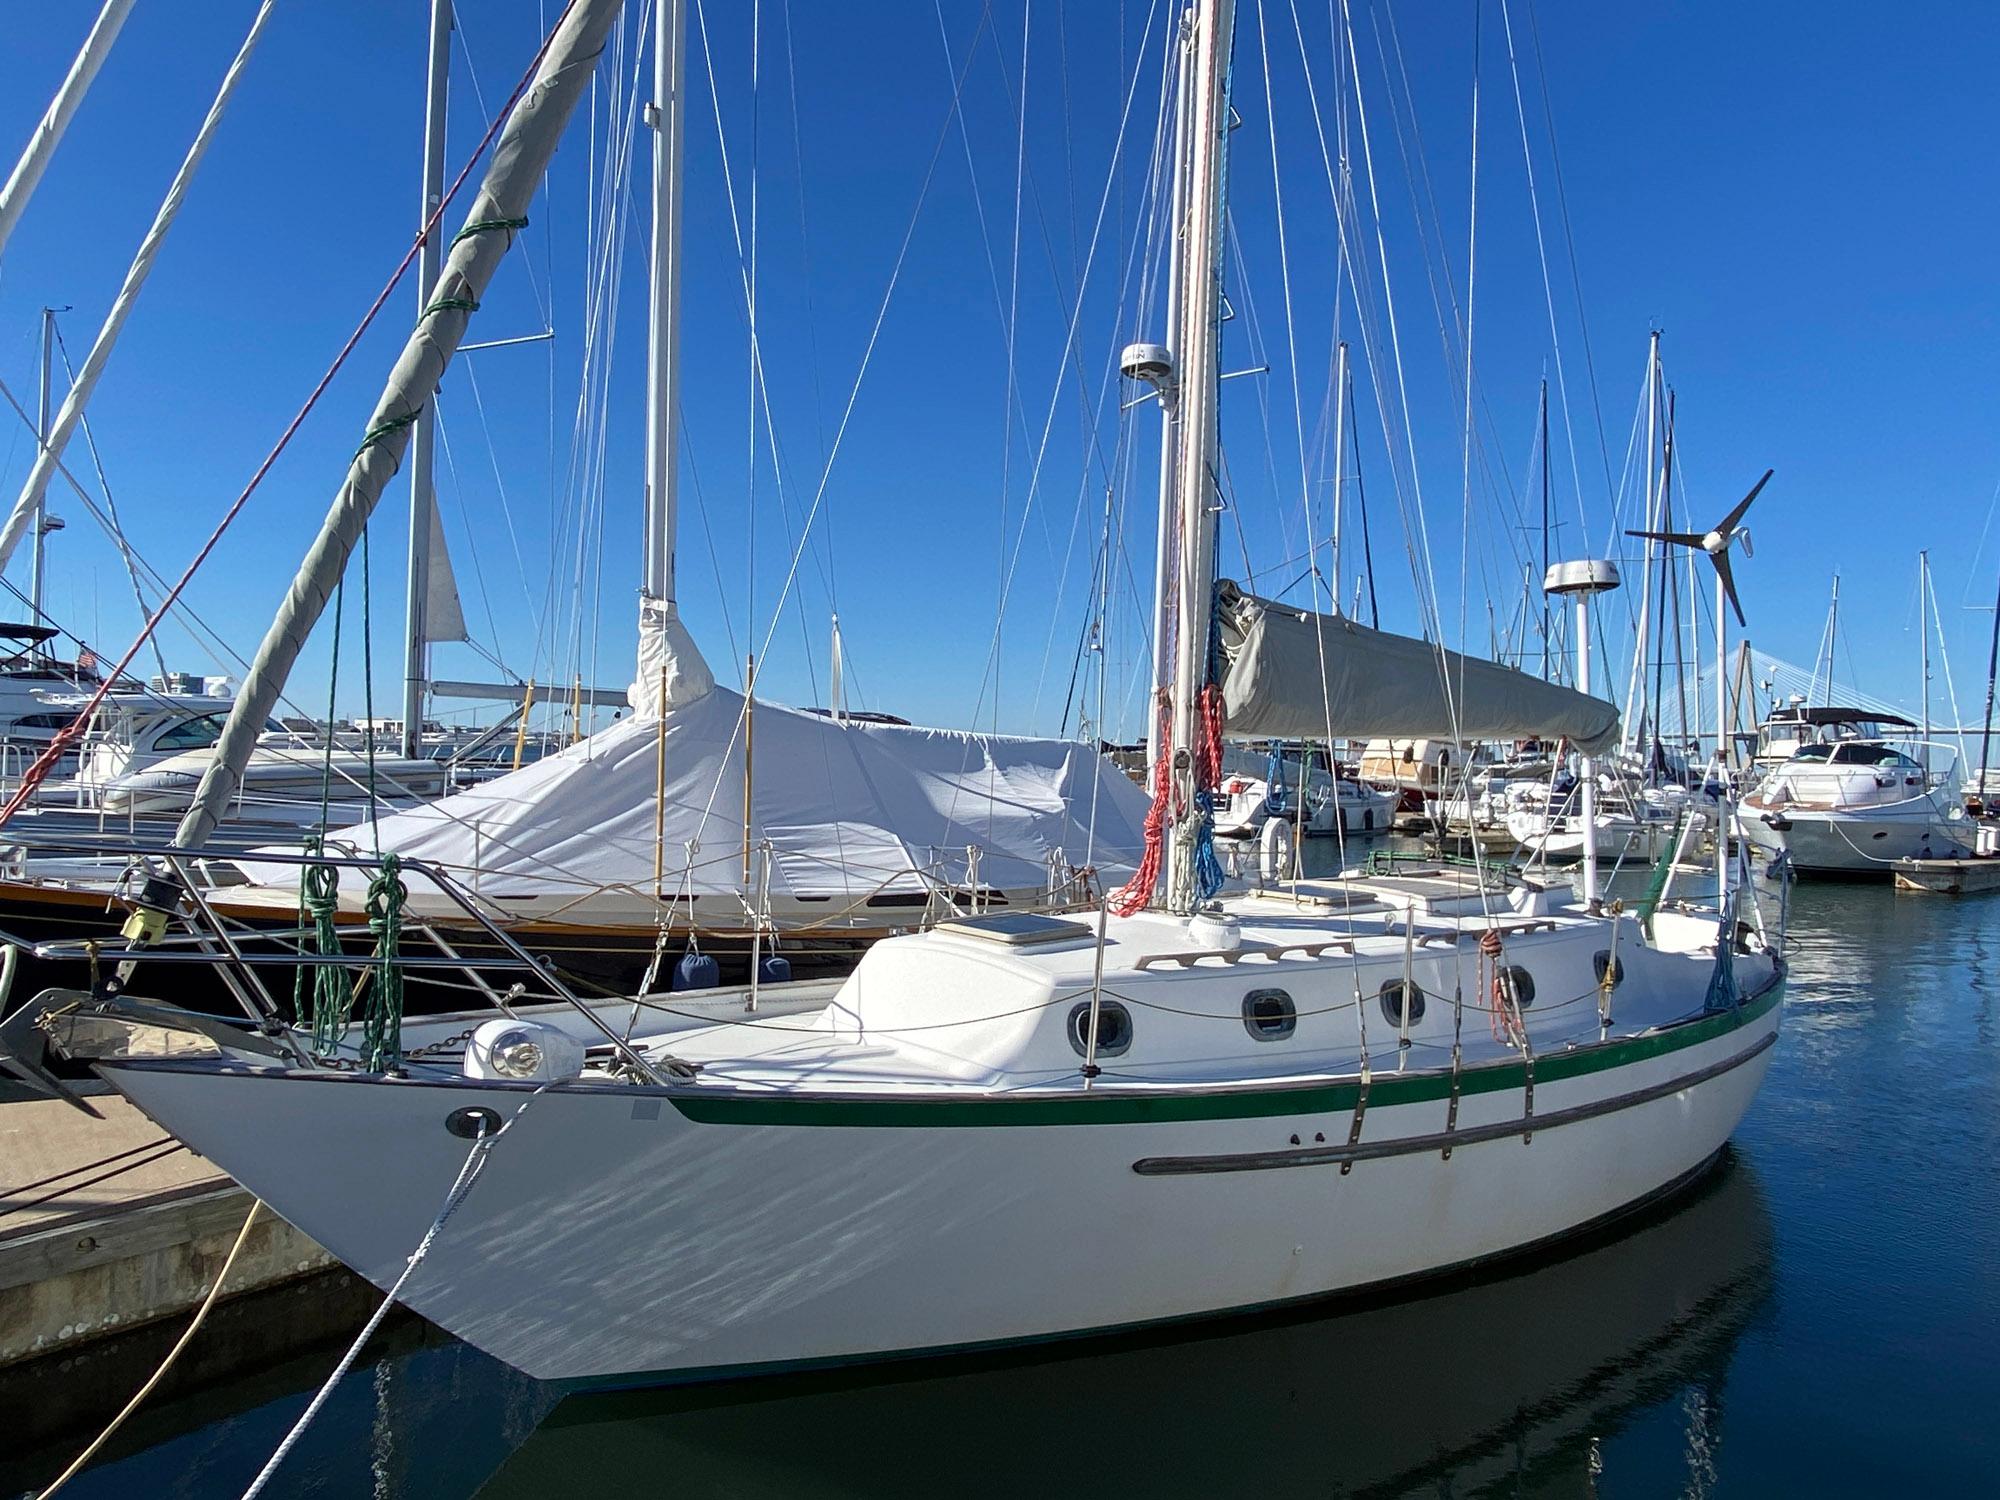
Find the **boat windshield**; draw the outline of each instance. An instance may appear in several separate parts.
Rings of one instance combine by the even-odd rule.
[[[1864,744],[1848,744],[1839,746],[1832,758],[1834,764],[1884,766],[1900,768],[1915,768],[1917,763],[1901,752],[1889,746]]]
[[[1832,753],[1834,747],[1824,743],[1802,746],[1793,754],[1792,759],[1803,761],[1818,761],[1827,760]]]

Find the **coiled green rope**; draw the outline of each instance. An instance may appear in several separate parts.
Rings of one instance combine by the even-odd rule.
[[[352,1001],[343,969],[337,965],[301,966],[295,970],[294,1016],[304,1021],[309,1013],[314,1053],[324,1056],[335,1051],[347,1027]],[[314,951],[321,956],[335,956],[342,952],[335,917],[338,906],[338,871],[331,865],[312,863],[302,868],[300,884],[300,924],[302,932],[310,915],[314,936]],[[303,847],[309,857],[322,853],[318,834],[308,834]],[[310,977],[311,1001],[307,1003],[308,973]]]
[[[369,881],[366,905],[369,927],[375,939],[373,978],[364,1024],[362,1049],[364,1066],[371,1071],[386,1071],[399,1067],[402,1057],[400,1039],[404,1000],[403,973],[397,960],[407,888],[400,878],[400,860],[394,853],[382,854],[380,870]]]

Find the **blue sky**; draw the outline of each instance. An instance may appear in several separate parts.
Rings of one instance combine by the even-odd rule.
[[[1384,435],[1350,291],[1339,302],[1360,373],[1362,459],[1384,625],[1417,628],[1408,531],[1389,484],[1413,450],[1446,634],[1483,652],[1523,607],[1516,505],[1529,506],[1537,382],[1557,375],[1503,25],[1512,21],[1578,462],[1555,415],[1557,552],[1605,549],[1651,328],[1663,328],[1688,499],[1705,522],[1774,466],[1739,576],[1758,647],[1811,664],[1834,571],[1843,575],[1840,676],[1881,697],[1916,701],[1916,551],[1928,546],[1962,706],[1977,713],[2000,536],[1981,538],[2000,473],[1994,250],[2000,229],[2000,126],[1989,93],[2000,16],[1969,6],[1598,6],[1545,1],[1534,11],[1561,162],[1552,156],[1526,0],[1398,6],[1356,5],[1354,22],[1413,432]],[[774,640],[764,691],[795,703],[825,699],[830,609],[838,603],[853,698],[927,722],[1061,729],[1105,502],[1104,468],[1129,441],[1134,472],[1119,489],[1107,732],[1138,733],[1139,595],[1151,589],[1153,411],[1118,412],[1104,373],[1123,341],[1151,334],[1137,292],[1164,5],[1033,4],[936,6],[808,7],[707,5],[708,47],[691,35],[681,573],[684,608],[719,677],[767,628],[907,231],[910,243]],[[90,411],[106,471],[139,551],[176,575],[281,430],[409,241],[417,199],[425,6],[284,0]],[[444,384],[440,496],[472,632],[523,675],[628,680],[642,473],[645,202],[631,193],[610,313],[602,443],[580,426],[595,187],[638,54],[628,48],[602,71],[595,124],[581,116],[472,336],[556,330],[553,342],[472,355]],[[1277,590],[1302,573],[1304,522],[1270,143],[1276,138],[1307,468],[1318,482],[1340,252],[1289,0],[1241,0],[1234,80],[1230,368],[1273,367],[1223,387],[1233,512],[1224,515],[1223,571]],[[0,265],[0,380],[32,401],[39,307],[54,303],[79,361],[255,7],[247,0],[192,7],[142,0]],[[247,656],[336,487],[417,300],[406,284],[192,591],[200,613]],[[463,8],[450,132],[455,167],[524,66],[553,5],[495,0]],[[60,489],[50,610],[108,655],[128,641],[137,617],[113,551]],[[0,152],[12,159],[97,9],[70,0],[15,21],[0,67]],[[1464,306],[1475,22],[1481,99],[1473,361],[1479,432],[1467,508],[1460,404],[1434,295]],[[406,489],[381,510],[372,545],[377,711],[395,711]],[[758,314],[777,463],[760,426],[755,464],[742,260],[755,181]],[[1303,4],[1299,23],[1329,133],[1335,75],[1327,6]],[[10,504],[32,454],[13,426],[0,436],[0,489]],[[295,698],[325,702],[328,631],[301,663]],[[471,651],[439,647],[439,676],[491,676]],[[714,67],[737,211],[733,229],[707,72]],[[358,636],[349,634],[339,707],[359,712]],[[165,637],[175,665],[214,670],[177,627]],[[1558,181],[1588,329],[1578,320]],[[996,604],[1015,558],[997,651]]]

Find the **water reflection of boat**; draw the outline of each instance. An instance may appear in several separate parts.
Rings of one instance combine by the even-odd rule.
[[[1689,1443],[1713,1456],[1715,1404],[1739,1338],[1773,1296],[1772,1231],[1760,1184],[1748,1164],[1728,1158],[1707,1185],[1640,1231],[1518,1273],[1498,1273],[1444,1295],[1390,1302],[1319,1319],[1240,1324],[1224,1335],[1125,1343],[1110,1352],[988,1361],[842,1376],[783,1377],[750,1385],[570,1398],[555,1410],[480,1492],[493,1500],[564,1492],[586,1476],[593,1490],[672,1477],[676,1493],[795,1496],[927,1492],[947,1473],[954,1493],[1015,1493],[1036,1486],[1154,1494],[1239,1492],[1251,1478],[1263,1492],[1471,1494],[1518,1486],[1584,1491],[1607,1460],[1602,1443],[1634,1416],[1696,1387],[1709,1399],[1675,1404]]]

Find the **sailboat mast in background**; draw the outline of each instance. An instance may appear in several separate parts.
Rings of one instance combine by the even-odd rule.
[[[39,380],[36,431],[38,440],[44,449],[48,447],[51,435],[50,409],[52,386],[52,361],[55,309],[46,306],[41,309],[39,357]],[[33,624],[43,624],[46,537],[50,529],[44,493],[35,498],[32,516],[30,604]]]
[[[412,430],[410,454],[411,507],[409,528],[404,686],[400,754],[413,759],[420,754],[429,683],[431,549],[437,511],[433,474],[435,419],[434,404],[426,402],[420,410]],[[453,20],[451,0],[431,0],[430,12],[420,226],[428,224],[443,199],[449,64]],[[441,226],[432,227],[419,252],[417,284],[419,315],[431,304],[442,263]]]

